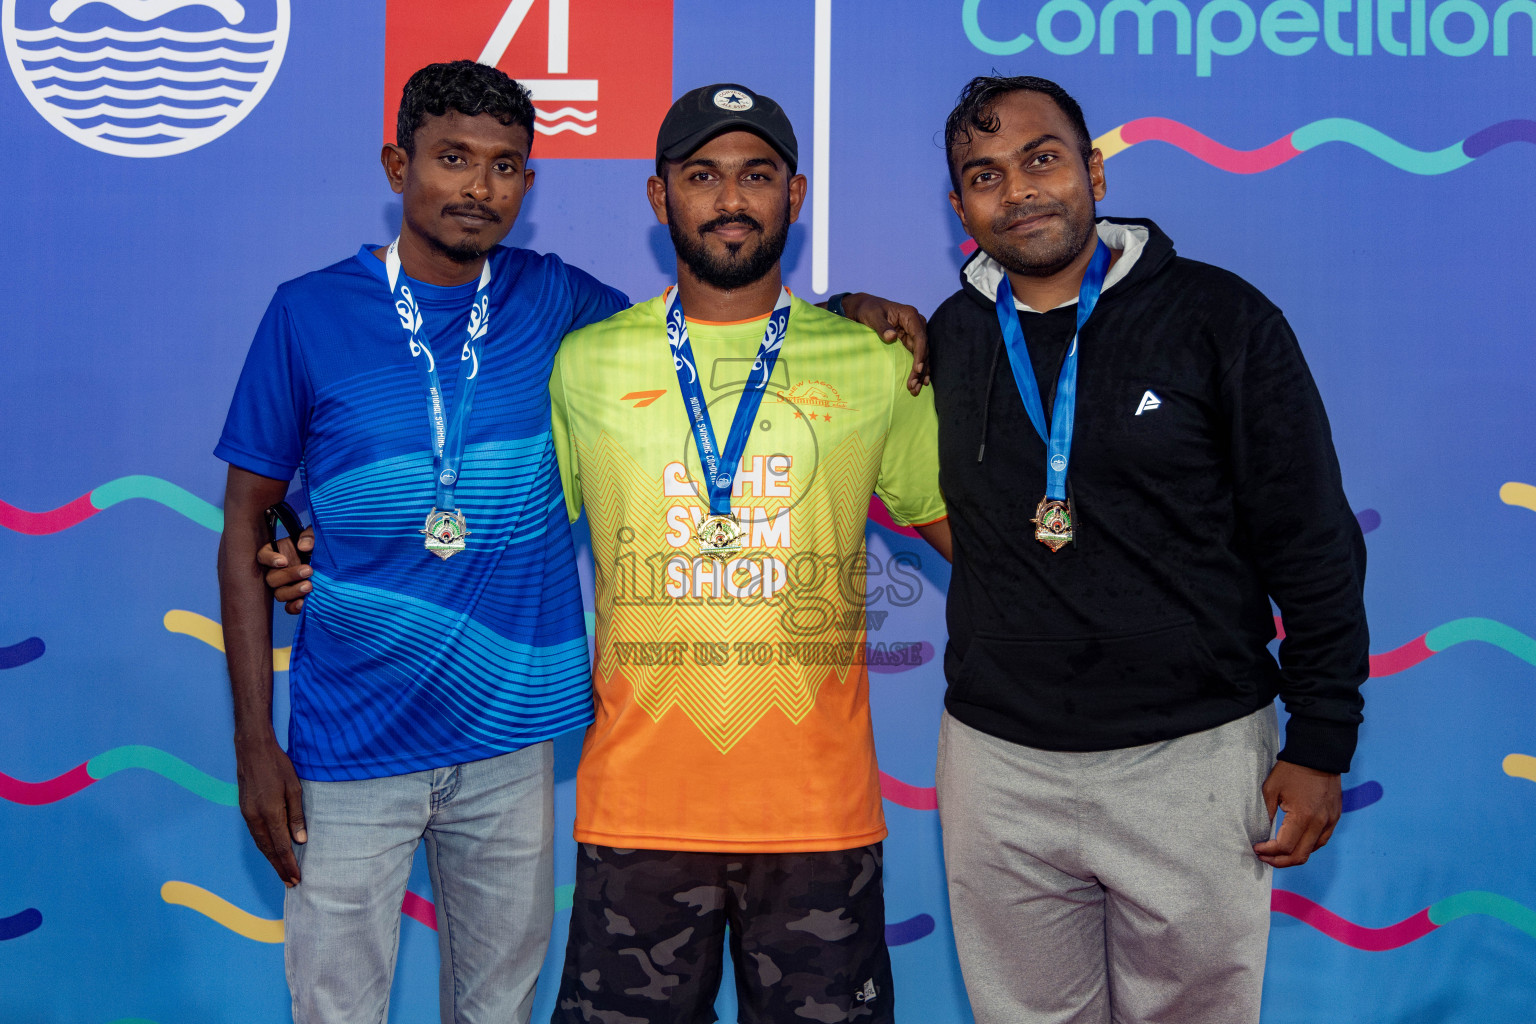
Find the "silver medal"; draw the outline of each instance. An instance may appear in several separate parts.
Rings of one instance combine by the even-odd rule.
[[[426,535],[425,546],[426,550],[445,560],[455,554],[465,550],[466,544],[465,538],[469,533],[465,518],[459,510],[455,509],[450,512],[434,508],[426,518],[425,529],[418,531]]]

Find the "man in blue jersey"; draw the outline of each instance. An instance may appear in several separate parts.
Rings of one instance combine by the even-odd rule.
[[[280,287],[255,338],[216,454],[230,463],[219,565],[225,636],[234,697],[241,807],[255,841],[285,884],[286,961],[296,1023],[378,1021],[386,1015],[402,901],[415,847],[425,837],[440,939],[442,1017],[453,1022],[527,1020],[552,920],[552,737],[591,722],[589,665],[574,555],[551,441],[547,381],[560,337],[628,306],[625,296],[555,258],[500,246],[535,175],[527,166],[534,115],[527,92],[494,68],[462,61],[423,68],[405,86],[394,144],[383,147],[383,166],[404,207],[399,238]],[[286,754],[272,728],[271,602],[255,559],[266,535],[263,511],[281,500],[300,465],[319,535],[290,674],[291,722]],[[914,324],[911,308],[865,300],[851,305],[877,330]]]
[[[386,1016],[402,903],[415,847],[425,837],[438,920],[444,1021],[526,1021],[552,921],[552,737],[591,721],[587,645],[574,554],[557,475],[545,381],[562,335],[627,307],[625,296],[553,257],[500,246],[535,175],[527,166],[534,115],[528,92],[495,69],[463,61],[422,69],[405,86],[396,144],[383,147],[383,165],[404,206],[399,238],[279,287],[252,345],[216,455],[230,463],[219,565],[224,628],[234,699],[240,804],[255,842],[285,883],[285,960],[296,1022],[377,1022]],[[264,509],[282,500],[300,465],[320,543],[312,569],[320,585],[299,625],[290,675],[291,725],[286,754],[272,729],[271,602],[254,557],[265,536]]]

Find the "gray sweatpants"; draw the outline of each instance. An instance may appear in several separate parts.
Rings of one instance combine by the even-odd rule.
[[[1091,753],[1044,751],[994,738],[945,715],[940,734],[937,781],[951,913],[965,984],[978,1024],[1241,1024],[1258,1020],[1268,934],[1271,871],[1250,849],[1272,832],[1260,789],[1277,756],[1277,716],[1272,706],[1218,728],[1145,746]]]

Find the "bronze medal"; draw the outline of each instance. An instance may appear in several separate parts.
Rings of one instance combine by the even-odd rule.
[[[1031,521],[1036,524],[1035,538],[1054,552],[1059,551],[1063,546],[1074,541],[1074,523],[1070,502],[1045,498],[1038,504],[1035,516]]]

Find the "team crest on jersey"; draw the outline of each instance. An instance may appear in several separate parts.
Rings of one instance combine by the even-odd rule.
[[[843,409],[849,408],[837,388],[827,382],[819,380],[801,380],[786,391],[776,392],[778,402],[802,406],[811,406],[820,408]]]
[[[626,159],[655,157],[655,130],[672,101],[672,0],[631,0],[622,4],[595,0],[388,0],[384,94],[384,139],[395,140],[395,121],[402,87],[412,73],[428,63],[468,58],[499,68],[531,90],[535,112],[533,158]]]
[[[4,0],[0,28],[10,68],[27,100],[44,119],[72,140],[104,153],[134,157],[161,157],[197,148],[229,132],[259,104],[280,69],[289,33],[289,0]]]

